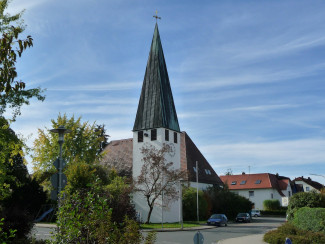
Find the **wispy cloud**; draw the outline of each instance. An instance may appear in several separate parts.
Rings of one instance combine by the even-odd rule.
[[[325,158],[325,151],[321,149],[325,148],[325,139],[311,138],[309,139],[305,139],[286,141],[281,141],[250,143],[216,144],[204,146],[201,149],[204,154],[208,155],[212,162],[217,165],[232,166],[236,167],[241,165],[245,162],[248,163],[253,163],[261,165],[265,167],[275,165],[282,165],[282,164],[294,166],[294,165],[311,164],[324,164]]]

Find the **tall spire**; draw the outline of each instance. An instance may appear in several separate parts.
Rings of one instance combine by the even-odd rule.
[[[180,132],[180,130],[177,115],[174,103],[164,56],[157,24],[156,23],[150,51],[147,64],[141,93],[136,117],[133,129],[133,131],[156,128],[165,128]]]

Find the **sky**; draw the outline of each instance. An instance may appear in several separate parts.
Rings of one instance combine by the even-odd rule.
[[[221,1],[121,0],[13,0],[8,9],[11,14],[26,9],[23,17],[27,27],[24,34],[33,36],[34,47],[26,51],[17,64],[19,77],[29,88],[42,87],[47,99],[43,102],[32,100],[30,105],[22,107],[22,113],[11,127],[18,133],[28,138],[28,144],[32,147],[38,129],[51,128],[51,119],[56,119],[59,113],[77,117],[82,116],[82,120],[105,125],[111,140],[131,138],[138,103],[155,24],[155,10],[162,19],[157,21],[181,130],[186,131],[217,173],[221,176],[230,169],[235,173],[276,173],[292,178],[304,176],[325,184],[325,99],[324,95],[325,89],[325,1],[258,1]]]

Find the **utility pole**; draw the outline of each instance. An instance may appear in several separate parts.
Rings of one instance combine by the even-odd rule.
[[[196,161],[196,174],[197,190],[197,220],[199,224],[199,190],[198,175],[198,169],[199,171],[198,166],[198,161]]]

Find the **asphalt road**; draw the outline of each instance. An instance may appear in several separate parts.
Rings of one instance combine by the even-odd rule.
[[[229,223],[227,227],[217,227],[212,229],[200,230],[203,235],[204,239],[204,244],[216,244],[220,240],[238,237],[249,235],[258,234],[262,234],[281,225],[285,220],[285,218],[279,218],[262,217],[258,218],[253,218],[253,221],[250,223]],[[194,243],[193,238],[197,231],[179,231],[175,232],[158,232],[157,237],[157,244],[189,244]]]
[[[203,234],[204,240],[204,244],[216,244],[220,240],[238,237],[249,235],[258,234],[262,234],[272,229],[276,228],[284,222],[285,218],[258,217],[253,219],[252,223],[229,223],[227,227],[216,227],[211,229],[199,230]],[[157,232],[157,244],[189,244],[193,243],[193,238],[197,231],[195,230],[187,230],[185,231],[161,232]],[[51,232],[55,232],[55,228],[51,228],[50,226],[45,226],[41,227],[37,226],[33,228],[33,235],[38,239],[51,239]]]

